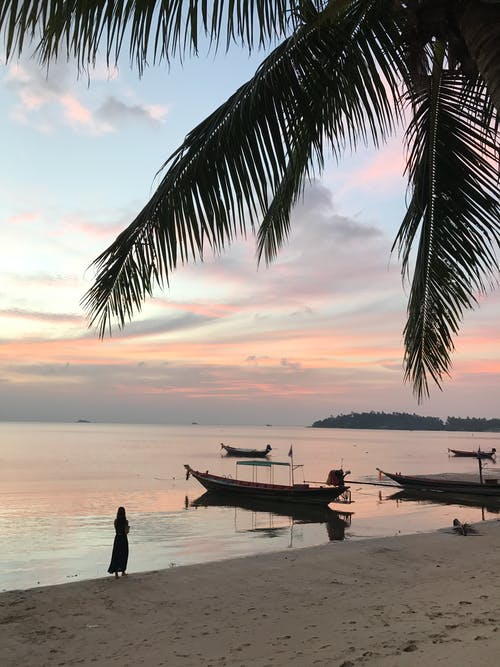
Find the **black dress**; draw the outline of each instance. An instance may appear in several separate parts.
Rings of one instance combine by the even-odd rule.
[[[128,557],[129,550],[127,533],[129,532],[129,528],[128,521],[118,524],[116,518],[114,523],[116,532],[114,540],[111,561],[108,569],[108,573],[126,572]]]

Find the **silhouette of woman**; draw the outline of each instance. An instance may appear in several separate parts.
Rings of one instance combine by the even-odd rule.
[[[128,541],[129,525],[124,507],[119,507],[117,511],[116,519],[114,520],[115,534],[112,553],[111,562],[108,569],[108,573],[114,573],[116,578],[118,578],[118,573],[122,571],[122,576],[126,576],[126,572],[129,550]]]

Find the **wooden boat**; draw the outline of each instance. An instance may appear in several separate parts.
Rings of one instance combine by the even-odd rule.
[[[466,457],[477,458],[492,459],[496,457],[496,449],[494,448],[490,451],[484,451],[480,449],[473,451],[459,450],[448,448],[448,452],[452,454],[457,457]]]
[[[221,449],[225,450],[227,456],[249,457],[252,458],[265,458],[273,448],[268,443],[265,449],[261,450],[257,449],[245,448],[239,448],[227,445],[221,443]]]
[[[406,489],[426,491],[430,492],[491,497],[500,498],[500,486],[497,479],[486,479],[482,482],[444,478],[437,476],[429,476],[403,475],[400,473],[389,473],[376,468],[379,472],[395,482],[400,486]]]
[[[329,478],[332,482],[334,477],[337,484],[314,484],[308,483],[294,484],[293,479],[293,464],[283,462],[265,461],[237,461],[236,466],[252,466],[253,480],[247,481],[224,476],[220,476],[194,470],[189,465],[185,465],[187,479],[192,476],[209,491],[228,494],[234,496],[250,498],[271,499],[282,502],[321,504],[325,505],[342,496],[347,500],[349,487],[344,485],[344,477],[347,473],[339,470],[335,471],[335,476],[330,473]],[[289,466],[291,474],[291,484],[275,484],[273,478],[275,466]],[[257,470],[264,467],[268,469],[271,480],[267,483],[256,481]]]

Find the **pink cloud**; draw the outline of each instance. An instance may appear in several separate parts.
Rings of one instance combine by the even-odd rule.
[[[410,386],[403,384],[401,367],[402,349],[398,343],[367,330],[343,335],[324,329],[271,332],[253,340],[241,332],[233,340],[232,332],[227,329],[207,337],[202,331],[192,343],[184,337],[116,338],[103,341],[84,335],[70,339],[5,341],[0,348],[0,365],[4,379],[17,385],[36,381],[43,387],[99,386],[99,392],[142,397],[166,395],[186,401],[220,400],[227,406],[239,404],[251,406],[261,400],[268,402],[283,400],[296,406],[297,411],[320,417],[329,408],[332,397],[338,397],[338,411],[357,409],[412,409],[415,405]],[[457,364],[451,379],[445,383],[446,394],[433,393],[434,405],[438,406],[448,396],[474,386],[495,385],[500,369],[498,361],[468,359]],[[450,408],[442,408],[443,414],[451,414]],[[456,414],[464,412],[457,407]]]
[[[500,360],[496,359],[478,359],[476,360],[460,361],[456,366],[458,372],[475,373],[488,374],[486,375],[496,374],[500,374]]]
[[[108,239],[113,238],[119,234],[124,229],[125,225],[124,221],[108,222],[94,222],[78,214],[64,216],[62,222],[63,228],[68,232],[72,234],[77,232],[100,239],[104,238]]]
[[[21,105],[28,111],[33,111],[37,110],[43,106],[47,101],[47,97],[33,91],[27,90],[22,90],[20,93],[20,97]]]
[[[51,289],[59,287],[66,288],[70,287],[81,288],[81,281],[77,276],[65,274],[44,273],[38,272],[40,273],[34,273],[22,275],[14,274],[3,274],[5,275],[9,275],[9,278],[16,281],[19,286],[29,286],[30,288],[47,287]]]
[[[169,107],[164,105],[144,105],[144,109],[148,112],[152,119],[161,122],[163,121],[169,110]]]
[[[338,198],[342,199],[346,193],[358,193],[365,189],[385,195],[389,192],[401,191],[404,184],[404,172],[406,163],[403,146],[402,137],[396,137],[378,150],[373,149],[365,152],[359,151],[356,156],[344,159],[339,166],[332,170],[328,178],[334,188]]]
[[[78,127],[84,127],[94,134],[100,134],[114,132],[112,126],[107,123],[96,121],[91,111],[81,103],[75,96],[65,93],[58,98],[63,108],[66,120],[72,125]]]
[[[0,309],[0,318],[19,319],[25,319],[44,322],[50,322],[59,324],[63,322],[75,323],[79,323],[83,322],[83,317],[76,315],[64,313],[53,313],[39,312],[22,309],[13,308],[11,309]]]
[[[206,316],[212,318],[222,318],[242,311],[242,309],[236,306],[228,304],[220,303],[180,302],[156,298],[151,302],[163,309],[192,313],[192,314]]]
[[[42,217],[42,213],[35,211],[27,211],[11,216],[7,217],[7,223],[14,224],[20,224],[28,222],[32,222],[38,220]]]
[[[74,97],[68,94],[61,96],[60,101],[66,112],[68,119],[76,123],[89,125],[92,120],[92,116],[89,110],[85,107]]]
[[[393,141],[382,149],[378,151],[360,168],[350,174],[347,185],[356,187],[365,186],[390,187],[396,182],[401,182],[406,164],[402,146],[400,141]]]
[[[25,84],[29,84],[31,80],[31,76],[23,66],[18,63],[13,63],[9,66],[6,78],[6,82],[11,82]]]

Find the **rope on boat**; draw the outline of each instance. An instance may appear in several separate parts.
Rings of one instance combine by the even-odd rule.
[[[386,487],[396,489],[400,489],[400,486],[395,484],[378,482],[356,481],[357,480],[344,479],[344,486],[361,485],[369,485]],[[324,481],[321,482],[309,480],[305,480],[305,483],[313,484],[317,484],[324,485]]]
[[[354,484],[367,485],[379,486],[391,488],[401,489],[400,485],[395,484],[380,482],[372,482],[362,481],[348,480],[348,483],[352,485]]]

